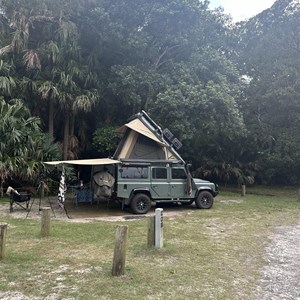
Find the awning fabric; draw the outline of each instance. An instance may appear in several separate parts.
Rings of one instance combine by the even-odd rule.
[[[44,162],[45,164],[52,165],[66,164],[79,165],[102,165],[115,164],[120,163],[120,161],[107,158],[102,158],[100,159],[91,159],[75,160],[57,161],[52,161]]]
[[[117,132],[122,133],[126,132],[125,131],[126,126],[127,127],[149,138],[160,144],[164,145],[164,143],[156,137],[156,135],[149,129],[138,119],[135,119],[130,122],[124,125],[117,130]]]

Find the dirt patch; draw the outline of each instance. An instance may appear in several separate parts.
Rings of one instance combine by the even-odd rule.
[[[277,228],[274,234],[269,239],[269,243],[266,249],[266,266],[261,270],[262,276],[257,289],[257,295],[256,299],[261,300],[267,300],[271,299],[276,300],[291,300],[300,299],[300,259],[299,261],[300,253],[300,224],[293,226],[285,226]]]
[[[128,210],[122,210],[119,205],[115,203],[110,203],[108,207],[106,202],[98,205],[95,202],[93,205],[87,204],[81,204],[77,206],[69,199],[66,200],[65,209],[58,205],[57,198],[52,196],[51,198],[37,199],[32,199],[29,205],[29,211],[27,211],[17,205],[14,205],[13,212],[10,212],[9,203],[2,203],[0,198],[0,216],[7,216],[18,219],[41,219],[41,211],[43,207],[51,207],[51,218],[53,219],[79,223],[93,222],[98,220],[115,222],[113,221],[131,221],[155,215],[155,206],[145,215],[134,215]],[[193,210],[197,209],[193,205],[189,207],[177,205],[168,205],[164,211],[164,216],[170,217],[185,213],[189,210]]]

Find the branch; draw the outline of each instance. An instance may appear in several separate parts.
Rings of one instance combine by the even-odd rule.
[[[157,69],[161,66],[168,61],[172,60],[173,59],[168,59],[164,61],[163,60],[164,56],[172,50],[180,46],[178,43],[177,45],[175,45],[171,47],[169,47],[167,46],[160,56],[158,58],[155,64],[155,69]]]

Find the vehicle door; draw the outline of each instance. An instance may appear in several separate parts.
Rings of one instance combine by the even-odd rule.
[[[167,167],[159,166],[154,166],[152,167],[151,168],[151,190],[153,191],[152,196],[152,198],[157,199],[167,199],[171,198],[170,191],[170,185],[169,180],[168,169]]]
[[[171,193],[171,197],[174,198],[189,198],[189,196],[187,192],[187,175],[185,169],[182,167],[172,167],[171,172],[170,187]]]

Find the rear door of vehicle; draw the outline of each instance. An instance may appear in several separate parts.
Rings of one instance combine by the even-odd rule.
[[[168,168],[163,166],[152,166],[151,169],[151,190],[154,192],[150,194],[152,194],[152,198],[157,199],[169,199],[171,198],[170,187],[169,179]]]

